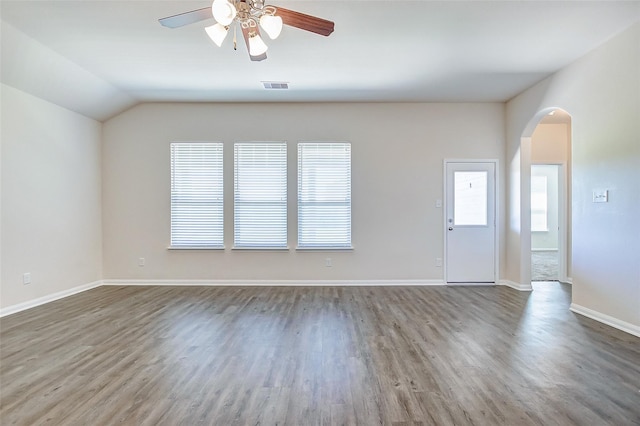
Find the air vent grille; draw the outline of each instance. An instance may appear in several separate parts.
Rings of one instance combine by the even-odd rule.
[[[273,90],[282,89],[288,89],[289,87],[288,82],[283,82],[267,81],[263,81],[264,88],[270,90],[275,89]]]

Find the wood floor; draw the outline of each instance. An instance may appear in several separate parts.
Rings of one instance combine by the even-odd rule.
[[[429,287],[243,287],[103,287],[0,319],[0,425],[12,425],[384,425],[640,425],[640,339],[569,312],[570,288],[559,283],[537,284],[534,293],[523,293],[504,287],[465,288]]]
[[[531,281],[557,281],[560,279],[559,268],[559,255],[558,251],[531,251]]]

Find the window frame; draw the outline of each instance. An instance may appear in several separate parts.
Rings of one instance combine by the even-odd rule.
[[[285,141],[254,141],[250,142],[234,142],[234,214],[233,218],[234,240],[233,249],[246,250],[288,250],[288,147]],[[279,208],[284,217],[278,222],[277,215],[271,226],[277,237],[277,241],[260,243],[258,234],[254,235],[254,241],[243,242],[239,237],[241,232],[250,232],[251,226],[245,231],[239,230],[246,218],[240,217],[241,213],[238,208],[240,204],[244,204],[248,209],[258,209],[262,206]],[[273,181],[280,185],[269,188],[248,188],[244,190],[251,198],[240,200],[241,196],[239,187],[242,178],[238,175],[245,173],[238,168],[243,166],[239,160],[239,155],[249,155],[251,149],[263,154],[271,155],[276,153],[283,157],[270,164],[265,163],[270,158],[257,158],[258,166],[262,164],[265,168],[262,181],[255,180],[251,181],[253,177],[248,175],[246,185],[259,185],[269,178],[269,166],[276,175],[271,176]],[[275,197],[280,192],[280,201],[266,199],[260,200],[260,190],[265,191],[272,190]],[[242,148],[248,148],[247,152],[242,152]],[[272,153],[267,150],[271,148],[275,149]],[[249,158],[240,161],[250,162]],[[283,173],[278,176],[278,169]]]
[[[350,142],[335,142],[299,142],[297,146],[297,213],[298,217],[297,232],[297,245],[296,250],[329,250],[334,251],[353,250],[352,227],[352,153]],[[319,150],[328,148],[326,147],[346,150],[347,154],[342,160],[348,159],[342,165],[346,174],[344,181],[344,187],[339,187],[335,181],[331,183],[333,188],[323,188],[312,190],[308,187],[303,188],[308,179],[306,172],[312,172],[311,168],[315,167],[315,178],[318,179],[318,168],[322,169],[321,161],[316,158],[314,163],[310,159],[305,165],[305,155],[318,154]],[[323,241],[327,237],[320,236],[314,240],[308,236],[309,230],[303,228],[306,222],[313,222],[313,219],[305,219],[305,208],[314,207],[338,207],[341,205],[347,208],[347,213],[342,216],[345,231],[340,237],[342,241]],[[328,194],[331,190],[343,193],[345,200],[331,200]],[[324,169],[319,178],[325,180],[330,179],[322,174],[329,175],[336,172],[334,165],[334,171]],[[319,198],[309,199],[313,192],[320,192]],[[310,152],[302,152],[314,148],[319,149],[314,153]],[[318,210],[322,209],[316,209],[315,215],[319,217]],[[322,219],[322,223],[327,223],[326,219]],[[306,215],[312,217],[313,213]],[[323,185],[328,184],[324,181]]]
[[[220,142],[179,141],[170,143],[170,235],[169,250],[224,250],[224,226],[225,222],[224,213],[224,144]],[[185,213],[187,217],[182,220],[176,217],[179,213],[179,208],[188,209],[190,204],[203,204],[201,215],[215,213],[212,217],[213,222],[209,224],[208,231],[212,233],[213,239],[199,243],[197,241],[197,225],[190,223],[191,229],[186,231],[187,234],[192,233],[190,237],[184,237],[184,242],[180,242],[180,233],[176,229],[182,221],[187,221],[194,213]],[[207,198],[203,196],[208,194],[200,190],[195,193],[181,195],[176,188],[177,185],[190,185],[190,181],[201,182],[204,180],[215,184],[215,191]],[[179,161],[190,161],[186,158],[181,160],[177,157],[179,149],[188,147],[192,149],[199,147],[208,151],[199,156],[195,155],[193,160],[201,163],[199,168],[190,163],[182,164],[183,168],[177,171]],[[184,173],[185,177],[179,183],[176,177],[177,173]],[[193,170],[199,170],[199,177]],[[180,202],[179,198],[187,198]],[[189,238],[196,239],[189,242]]]

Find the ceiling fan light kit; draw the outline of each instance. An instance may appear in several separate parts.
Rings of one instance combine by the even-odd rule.
[[[171,28],[175,28],[208,19],[213,18],[218,22],[205,28],[206,33],[219,48],[225,39],[231,26],[241,28],[252,61],[260,61],[266,59],[266,52],[268,48],[260,34],[260,27],[274,41],[280,34],[284,24],[325,36],[330,35],[334,30],[334,23],[324,19],[279,7],[264,4],[264,0],[213,0],[211,7],[200,9],[163,18],[159,20],[162,25]],[[235,34],[234,36],[234,50],[235,48]]]
[[[258,56],[264,54],[268,50],[268,46],[264,42],[256,30],[252,30],[251,28],[257,28],[255,27],[249,27],[250,29],[248,35],[249,52],[250,56]]]
[[[265,14],[260,17],[260,25],[271,39],[274,40],[279,36],[282,30],[283,26],[283,22],[281,16],[275,16],[272,14]],[[274,14],[275,12],[275,8],[271,8]]]
[[[209,26],[204,29],[213,42],[219,47],[221,47],[222,43],[226,37],[229,30],[229,26],[225,26],[219,23],[214,24],[216,25]]]
[[[226,26],[232,23],[237,14],[237,10],[235,6],[227,0],[214,0],[212,4],[212,14],[215,20],[219,23]]]

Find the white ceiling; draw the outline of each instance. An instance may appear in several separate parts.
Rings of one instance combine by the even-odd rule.
[[[158,18],[208,6],[210,1],[121,1],[105,0],[59,1],[55,0],[19,1],[1,0],[4,38],[6,28],[43,48],[96,77],[109,88],[83,104],[75,105],[68,92],[72,81],[48,80],[47,85],[65,86],[40,96],[98,119],[104,119],[137,102],[151,101],[276,102],[284,101],[339,102],[362,101],[480,102],[505,101],[583,55],[640,20],[640,1],[599,1],[437,1],[273,0],[273,4],[335,21],[335,32],[327,38],[286,26],[278,40],[265,40],[269,46],[268,59],[262,62],[250,62],[243,42],[233,51],[230,36],[220,49],[210,41],[203,30],[214,21],[206,21],[175,29],[161,27]],[[53,90],[26,81],[24,69],[18,71],[16,63],[24,60],[24,51],[12,53],[3,43],[2,79],[5,83],[30,92]],[[289,81],[288,91],[266,91],[260,83],[266,81]],[[49,71],[41,68],[40,77]]]

